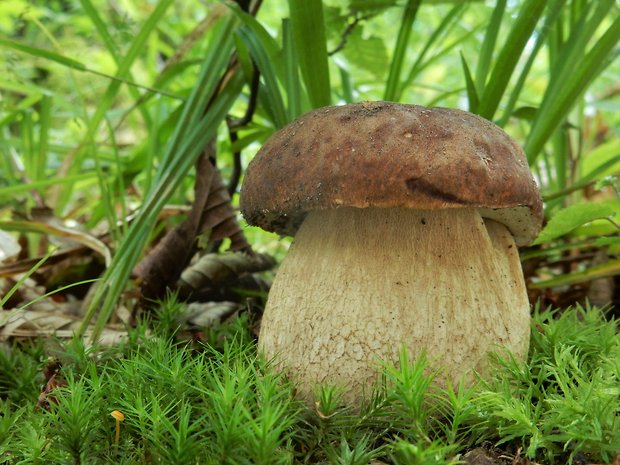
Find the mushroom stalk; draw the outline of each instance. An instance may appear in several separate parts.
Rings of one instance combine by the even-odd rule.
[[[262,322],[259,343],[267,357],[276,356],[283,370],[297,383],[300,397],[310,400],[317,385],[328,384],[346,387],[345,401],[357,404],[367,395],[375,379],[379,359],[396,364],[400,347],[405,343],[413,359],[425,351],[434,368],[442,368],[439,383],[456,382],[464,376],[472,381],[472,370],[486,371],[489,352],[506,347],[518,357],[525,356],[529,342],[529,305],[516,246],[512,236],[505,226],[491,220],[483,220],[475,208],[421,210],[398,208],[338,208],[310,212],[301,226],[272,286]]]

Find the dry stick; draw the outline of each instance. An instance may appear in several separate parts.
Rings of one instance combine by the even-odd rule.
[[[356,15],[351,23],[347,25],[341,36],[340,43],[331,51],[327,53],[330,57],[345,48],[348,38],[358,24],[364,20],[368,19],[373,15],[369,14],[368,15],[358,16]]]

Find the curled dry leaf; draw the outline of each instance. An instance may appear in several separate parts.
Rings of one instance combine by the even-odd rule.
[[[209,328],[225,322],[234,315],[239,309],[239,305],[234,302],[228,302],[214,302],[202,303],[196,302],[188,304],[183,315],[183,319],[193,326],[200,328]]]
[[[58,388],[66,386],[66,381],[60,372],[61,371],[62,365],[60,361],[53,359],[47,365],[44,370],[45,384],[40,393],[37,402],[37,407],[45,409],[49,409],[51,403],[57,404],[57,400],[55,396],[55,392]]]
[[[27,232],[37,232],[55,238],[60,246],[67,247],[75,247],[76,243],[82,245],[95,251],[103,257],[107,267],[111,260],[111,252],[105,243],[98,238],[85,232],[69,228],[59,223],[59,221],[52,221],[46,222],[29,220],[27,221],[4,221],[0,222],[0,229]]]
[[[497,459],[496,454],[491,455],[491,452],[486,450],[482,448],[476,448],[466,453],[463,458],[463,462],[467,465],[498,465],[502,463]]]
[[[266,254],[255,253],[251,254],[240,252],[235,253],[215,254],[208,254],[204,256],[196,263],[183,272],[177,285],[182,293],[189,293],[193,291],[198,291],[208,288],[213,288],[227,284],[237,280],[244,274],[258,272],[268,270],[274,267],[276,262],[274,258]]]
[[[235,211],[232,205],[230,196],[219,171],[215,169],[213,175],[210,192],[201,218],[199,229],[199,235],[210,231],[210,241],[218,241],[228,237],[231,241],[230,250],[235,251],[246,251],[251,249],[238,223]]]
[[[7,263],[13,261],[18,255],[21,249],[21,248],[18,242],[14,237],[2,230],[0,230],[0,263]]]
[[[73,261],[85,255],[88,249],[84,246],[78,246],[65,249],[59,249],[52,253],[41,266],[42,269],[62,262],[66,260]],[[0,277],[14,276],[20,273],[24,273],[30,270],[42,260],[42,256],[32,258],[24,259],[9,263],[0,265]]]
[[[26,339],[50,336],[65,339],[73,338],[82,321],[79,313],[79,301],[72,299],[64,301],[60,301],[51,296],[43,296],[45,292],[41,286],[37,286],[31,278],[23,282],[15,296],[15,301],[12,308],[0,311],[0,342],[16,339]],[[126,337],[127,333],[122,326],[109,324],[104,330],[98,342],[100,346],[109,347],[113,346]],[[84,342],[86,346],[90,346],[90,334],[84,334]]]
[[[69,339],[73,337],[80,326],[82,319],[65,313],[52,311],[42,311],[23,309],[10,316],[0,328],[0,341],[5,341],[14,338],[24,339],[35,338],[43,336],[52,336],[64,339]],[[125,330],[108,325],[104,330],[98,341],[98,345],[106,347],[111,347],[116,345],[128,335]],[[88,332],[84,337],[85,345],[90,347],[90,336]],[[1,313],[9,313],[7,310]]]
[[[616,284],[613,276],[607,276],[592,280],[586,292],[586,299],[593,305],[603,307],[612,302],[616,291]],[[601,249],[596,252],[590,263],[590,267],[607,263],[609,262],[609,257],[606,249]]]
[[[252,251],[238,223],[229,195],[219,172],[211,160],[215,150],[213,144],[198,158],[196,165],[196,173],[195,200],[188,217],[177,227],[167,233],[164,237],[136,267],[135,273],[141,280],[141,290],[144,299],[155,299],[163,296],[167,287],[171,286],[178,280],[181,273],[197,250],[196,238],[200,235],[207,235],[211,241],[218,241],[230,237],[231,244],[230,248],[234,251],[243,250]]]

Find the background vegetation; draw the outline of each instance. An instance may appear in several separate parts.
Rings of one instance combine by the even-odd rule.
[[[196,252],[203,257],[209,251],[207,270],[223,257],[222,250],[246,251],[251,248],[282,258],[287,242],[236,223],[237,194],[244,167],[268,135],[302,113],[319,106],[378,99],[467,109],[496,122],[522,143],[545,200],[547,225],[534,245],[521,253],[532,302],[564,308],[587,299],[601,305],[617,302],[620,267],[618,230],[620,151],[619,59],[620,10],[613,0],[534,0],[482,2],[367,0],[262,2],[158,1],[46,1],[2,0],[0,7],[0,183],[0,327],[2,340],[12,342],[40,334],[104,336],[111,342],[127,335],[125,325],[135,325],[146,298],[162,297],[166,285],[181,293],[195,284],[178,284],[178,275]],[[252,309],[259,309],[266,283],[251,273],[274,265],[267,256],[247,263],[233,256],[225,284],[200,268],[208,280],[195,286],[212,300],[233,300],[232,310],[246,309],[252,324]],[[535,431],[503,432],[511,439],[529,437],[523,444],[530,458],[554,449]],[[615,443],[597,456],[608,461],[619,448]],[[197,325],[195,316],[184,314],[183,325]],[[601,376],[617,377],[606,363]],[[606,308],[605,318],[612,318],[618,306]],[[6,403],[6,422],[16,411]],[[217,318],[231,313],[218,307]],[[337,454],[346,454],[348,441]],[[357,442],[371,444],[370,436]]]

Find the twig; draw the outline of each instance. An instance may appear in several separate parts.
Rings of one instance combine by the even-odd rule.
[[[357,15],[353,17],[353,21],[347,25],[341,36],[341,39],[339,43],[332,51],[328,52],[328,55],[331,56],[337,53],[343,49],[346,45],[348,38],[359,23],[364,20],[368,19],[373,15],[367,14],[369,15],[357,16]]]
[[[238,139],[238,130],[251,122],[256,109],[259,85],[260,72],[254,64],[252,79],[250,87],[250,93],[248,105],[245,113],[242,118],[236,119],[229,116],[226,119],[231,145],[235,143]],[[233,170],[229,180],[227,189],[231,197],[236,192],[241,175],[242,168],[241,163],[241,151],[237,150],[233,152]]]

